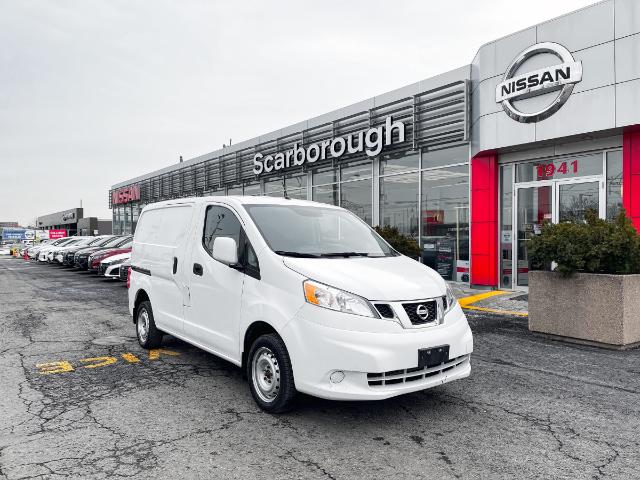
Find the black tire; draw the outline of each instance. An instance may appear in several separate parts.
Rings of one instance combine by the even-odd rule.
[[[282,413],[292,409],[297,392],[295,388],[292,364],[287,349],[282,339],[276,333],[259,336],[254,342],[250,349],[247,359],[246,370],[252,396],[260,408],[269,413]],[[266,377],[261,377],[265,382],[261,382],[256,378],[254,362],[266,363],[271,368],[275,368],[276,371],[271,373],[271,382],[267,383],[275,389],[268,395],[255,383],[262,385],[266,382]],[[271,399],[269,395],[274,395]]]
[[[146,349],[151,349],[159,347],[162,343],[163,333],[156,327],[153,315],[151,304],[149,301],[143,301],[138,307],[136,313],[135,326],[136,324],[136,335],[141,346]],[[146,323],[146,336],[143,334],[144,326]],[[139,322],[143,322],[139,328]]]

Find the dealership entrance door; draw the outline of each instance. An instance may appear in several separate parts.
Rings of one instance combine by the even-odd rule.
[[[605,182],[601,176],[591,176],[586,178],[576,178],[561,180],[538,181],[533,185],[529,182],[515,185],[514,195],[515,205],[514,211],[515,239],[513,243],[514,252],[512,258],[517,258],[517,267],[513,273],[515,278],[513,285],[520,289],[528,287],[529,260],[527,250],[527,245],[530,239],[541,233],[542,226],[545,222],[584,221],[587,211],[594,210],[604,219],[606,214],[605,199]]]

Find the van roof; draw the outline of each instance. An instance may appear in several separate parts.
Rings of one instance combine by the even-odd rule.
[[[258,196],[203,196],[201,197],[192,197],[175,199],[149,204],[146,208],[155,208],[163,206],[185,204],[197,204],[214,201],[231,205],[261,204],[264,205],[299,205],[314,206],[328,208],[341,208],[332,205],[306,200],[292,199],[288,199],[280,197]]]

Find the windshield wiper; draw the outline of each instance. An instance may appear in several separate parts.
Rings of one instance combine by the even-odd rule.
[[[288,251],[276,250],[275,253],[279,255],[291,257],[302,258],[320,258],[320,256],[316,254],[292,251]]]
[[[367,257],[371,254],[364,252],[332,252],[330,253],[323,253],[319,255],[322,257],[329,257],[327,258],[336,257],[342,257],[346,258],[351,257]]]

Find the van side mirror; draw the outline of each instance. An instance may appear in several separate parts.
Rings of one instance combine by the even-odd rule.
[[[234,265],[238,263],[237,244],[233,238],[227,237],[217,237],[214,241],[212,249],[212,257],[216,260],[228,265]]]

